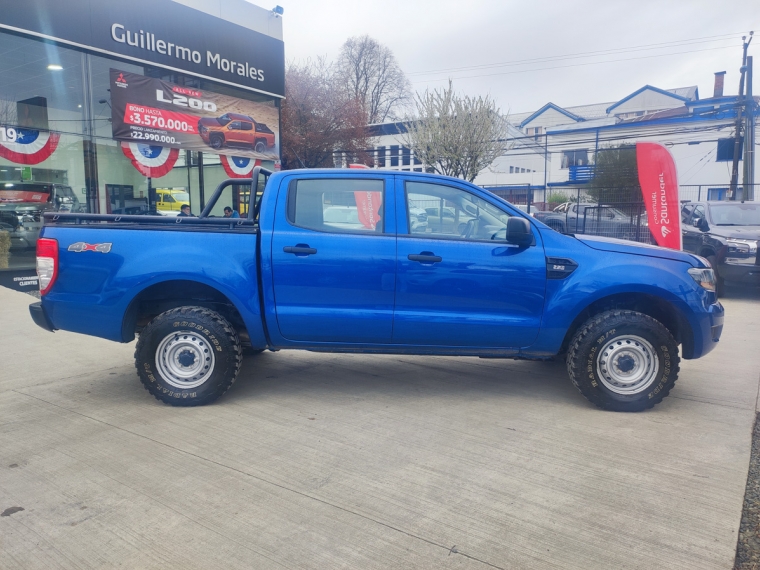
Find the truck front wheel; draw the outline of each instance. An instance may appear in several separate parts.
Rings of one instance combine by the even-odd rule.
[[[231,387],[238,375],[242,361],[242,351],[238,335],[229,323],[217,313],[201,307],[181,307],[164,312],[153,319],[140,334],[135,353],[135,362],[138,374],[145,388],[160,401],[176,406],[196,406],[213,402]]]
[[[679,370],[678,347],[673,337],[666,327],[650,316],[630,310],[610,310],[594,316],[581,326],[571,340],[567,358],[567,369],[573,383],[589,401],[603,409],[615,411],[641,411],[652,407],[661,401],[674,386]]]

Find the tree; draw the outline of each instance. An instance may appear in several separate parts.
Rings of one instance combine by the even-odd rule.
[[[407,132],[403,140],[418,159],[437,173],[461,178],[471,181],[507,149],[507,121],[490,97],[478,97],[460,96],[455,93],[450,80],[448,88],[416,95],[415,102],[417,117],[408,119]]]
[[[406,106],[410,97],[410,83],[396,61],[391,50],[370,37],[366,36],[349,38],[343,45],[337,62],[338,76],[343,86],[351,97],[361,102],[368,116],[368,123],[378,123],[397,118],[396,111]]]
[[[281,143],[282,147],[282,169],[333,167],[333,152],[338,149],[360,155],[370,144],[366,130],[367,116],[360,102],[349,96],[336,80],[334,66],[321,59],[300,64],[289,64],[286,70],[285,83],[286,98],[282,105]]]
[[[591,198],[600,203],[637,203],[642,201],[642,194],[638,179],[638,170],[636,158],[636,150],[634,146],[614,145],[597,150],[594,168],[594,175],[590,182],[587,192]]]

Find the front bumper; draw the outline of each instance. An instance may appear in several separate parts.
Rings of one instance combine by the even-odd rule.
[[[31,303],[29,307],[30,313],[33,320],[37,325],[46,330],[52,332],[56,330],[53,326],[41,302]]]
[[[686,359],[695,359],[704,356],[713,350],[717,345],[720,339],[723,328],[725,310],[720,302],[715,302],[709,306],[706,312],[699,314],[696,326],[692,325],[693,341],[689,347],[686,342],[683,347],[683,357]]]
[[[760,284],[760,266],[756,262],[755,258],[744,260],[727,260],[719,265],[717,271],[720,277],[727,281],[731,282],[753,284]]]

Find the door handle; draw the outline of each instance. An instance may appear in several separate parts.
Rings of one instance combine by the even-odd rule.
[[[285,246],[282,250],[286,253],[290,253],[298,255],[309,255],[318,253],[316,248],[312,248],[305,244],[299,244],[295,246]]]
[[[409,254],[407,258],[411,261],[416,261],[422,263],[436,263],[442,261],[442,257],[434,255],[428,252],[423,252],[420,254]]]

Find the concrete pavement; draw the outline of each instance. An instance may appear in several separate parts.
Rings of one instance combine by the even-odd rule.
[[[760,373],[760,294],[730,291],[722,345],[705,359],[685,362],[673,393],[652,411],[636,414],[603,412],[588,404],[572,386],[562,364],[454,358],[341,355],[283,352],[246,358],[239,381],[218,403],[203,408],[175,409],[156,402],[139,384],[132,364],[133,347],[63,332],[51,334],[37,328],[28,316],[29,296],[0,288],[0,511],[21,506],[24,510],[0,517],[0,568],[315,568],[635,568],[732,569],[747,472]]]

